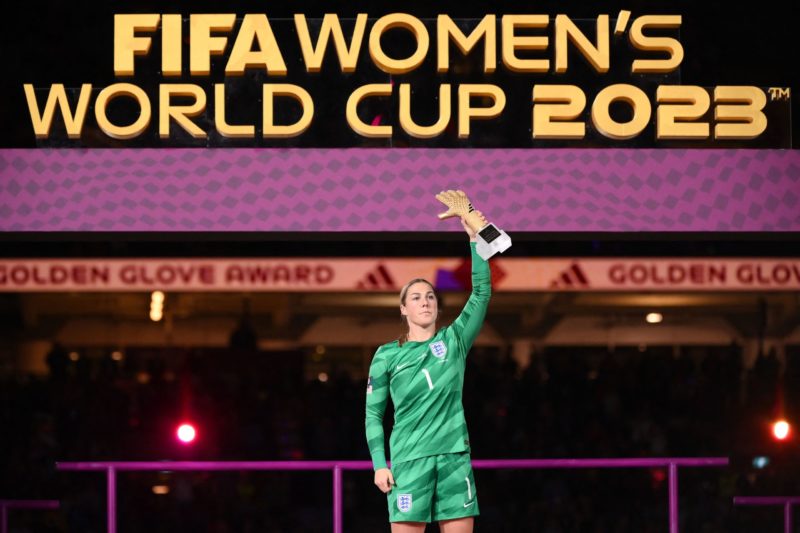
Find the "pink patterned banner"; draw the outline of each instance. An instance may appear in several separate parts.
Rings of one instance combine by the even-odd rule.
[[[41,231],[264,231],[268,232],[305,231],[373,232],[378,231],[461,231],[457,223],[438,221],[435,215],[442,207],[433,196],[442,189],[458,188],[468,191],[475,204],[508,232],[759,231],[800,231],[800,150],[564,149],[12,149],[0,150],[0,230],[18,232]]]
[[[364,292],[369,291],[396,293],[406,280],[421,277],[432,280],[439,290],[465,291],[471,288],[471,267],[469,259],[461,258],[288,258],[245,258],[91,259],[0,259],[0,292],[11,292],[190,291]],[[800,291],[800,260],[792,258],[687,259],[683,258],[560,258],[542,259],[497,257],[492,260],[492,290],[501,292],[558,291],[718,291]]]

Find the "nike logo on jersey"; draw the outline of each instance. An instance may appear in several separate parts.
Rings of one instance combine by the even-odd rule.
[[[474,504],[475,503],[473,500],[472,502],[466,503],[464,503],[464,508],[466,508]]]
[[[398,371],[409,366],[414,363],[418,360],[426,356],[425,355],[424,353],[423,355],[418,357],[413,360],[412,361],[401,364],[396,365],[396,370]]]

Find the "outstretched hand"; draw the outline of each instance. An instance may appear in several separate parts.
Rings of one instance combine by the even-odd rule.
[[[436,199],[444,204],[448,207],[448,211],[438,214],[438,218],[441,220],[452,217],[459,217],[463,227],[472,242],[476,242],[476,232],[481,228],[488,224],[488,222],[481,212],[474,209],[467,195],[462,190],[449,190],[443,191],[436,195]]]
[[[438,218],[441,220],[448,218],[457,216],[463,218],[469,213],[474,210],[468,198],[464,192],[460,190],[443,191],[436,195],[436,199],[443,203],[448,207],[448,211],[438,214]]]

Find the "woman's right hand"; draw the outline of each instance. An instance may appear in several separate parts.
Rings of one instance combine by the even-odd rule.
[[[384,493],[388,493],[391,489],[394,484],[394,480],[391,471],[387,468],[382,468],[375,471],[374,480],[375,485]]]
[[[460,220],[464,229],[468,235],[471,242],[476,242],[476,231],[469,226],[466,221],[466,217],[461,217]],[[488,222],[482,212],[475,210],[474,212],[481,221],[484,227]]]

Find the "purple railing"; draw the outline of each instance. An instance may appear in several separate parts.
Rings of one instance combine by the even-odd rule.
[[[768,497],[734,497],[734,505],[772,506],[781,504],[784,508],[784,533],[792,533],[792,506],[796,504],[800,504],[800,496],[790,496],[788,497],[774,496]]]
[[[121,471],[237,471],[244,470],[267,471],[333,471],[333,533],[342,533],[342,470],[372,470],[372,464],[368,461],[219,461],[199,462],[195,461],[127,462],[106,462],[67,462],[57,463],[57,469],[65,471],[105,471],[107,478],[107,533],[117,533],[116,514],[116,472]],[[548,459],[472,460],[473,467],[477,469],[575,469],[598,468],[667,468],[669,488],[669,533],[678,533],[678,487],[677,468],[682,467],[720,467],[729,465],[729,458],[660,458],[638,459],[623,458],[619,459]]]
[[[8,509],[37,509],[52,510],[59,509],[60,505],[59,501],[55,500],[0,500],[0,533],[7,533],[8,529]]]

